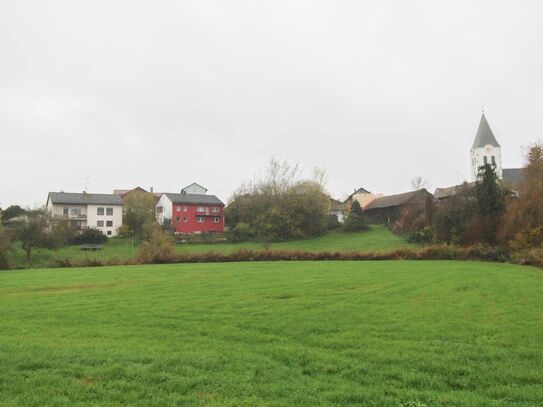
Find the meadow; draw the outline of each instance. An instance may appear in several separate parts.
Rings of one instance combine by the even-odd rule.
[[[532,267],[492,263],[435,261],[379,261],[371,262],[298,262],[148,265],[89,268],[23,270],[0,272],[0,406],[140,406],[163,405],[211,406],[324,406],[542,406],[543,398],[543,271]]]
[[[333,231],[323,236],[312,239],[273,243],[263,243],[247,242],[241,243],[187,244],[180,244],[176,246],[177,253],[203,253],[211,251],[229,253],[242,249],[301,250],[314,252],[331,251],[347,252],[352,251],[384,251],[413,246],[383,226],[373,225],[367,231],[352,233],[347,233],[339,231]],[[102,260],[117,259],[121,260],[135,258],[138,247],[138,242],[131,239],[114,238],[104,245],[101,250],[96,252],[89,252],[81,251],[79,245],[66,246],[58,250],[39,249],[33,250],[32,262],[27,262],[24,251],[20,247],[16,250],[13,263],[19,267],[50,267],[52,261],[56,258],[65,258],[73,260],[82,259],[93,259]]]

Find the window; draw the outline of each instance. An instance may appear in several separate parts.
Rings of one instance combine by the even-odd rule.
[[[107,233],[108,236],[111,236],[112,235],[112,231],[108,230]]]
[[[188,207],[186,206],[184,206],[183,209],[184,212],[187,212],[188,211]]]
[[[106,208],[106,215],[108,216],[112,216],[113,214],[113,209],[112,207],[110,208]]]
[[[113,221],[106,221],[106,227],[113,227]]]
[[[202,223],[206,222],[205,221],[205,218],[202,216],[197,216],[196,218],[197,222]]]
[[[487,165],[488,163],[488,161],[487,156],[484,156],[484,164]]]
[[[81,216],[81,209],[79,208],[71,208],[70,212],[72,216]]]
[[[181,206],[176,206],[176,210],[177,212],[181,211]]]
[[[64,216],[68,216],[69,214],[69,208],[65,207],[64,209],[63,207],[63,214]]]
[[[184,217],[183,220],[185,223],[188,222],[188,218],[186,217]]]
[[[176,218],[176,222],[180,222],[180,218],[178,215]]]
[[[213,207],[213,211],[214,213],[218,213],[219,212],[219,208],[217,207]]]
[[[98,220],[97,223],[97,227],[104,227],[104,221],[102,220]]]
[[[220,217],[216,216],[214,217],[213,218],[213,222],[215,223],[219,223],[220,219]]]
[[[102,207],[98,207],[97,210],[97,215],[102,216],[104,215],[104,208]]]
[[[497,165],[496,164],[495,156],[492,156],[491,158],[491,162],[493,165]]]
[[[197,212],[205,212],[205,208],[203,207],[197,207]]]
[[[157,214],[162,214],[164,209],[162,206],[158,206],[156,209]]]

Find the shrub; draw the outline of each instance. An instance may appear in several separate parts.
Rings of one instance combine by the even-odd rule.
[[[232,230],[229,235],[230,240],[233,242],[241,242],[250,240],[254,238],[256,233],[252,227],[248,224],[243,222],[239,222]]]
[[[124,238],[133,236],[128,225],[124,224],[117,228],[117,233],[119,237],[124,237]]]
[[[351,209],[346,218],[343,225],[343,229],[348,232],[352,232],[359,231],[366,229],[367,225],[365,221],[363,212],[359,202],[354,199]]]
[[[338,219],[337,215],[333,214],[329,214],[327,220],[327,227],[326,225],[327,230],[335,230],[341,228],[342,224],[338,221]]]
[[[539,247],[543,244],[543,225],[526,231],[517,233],[514,238],[509,242],[510,246],[513,250],[518,251]]]
[[[89,228],[90,229],[85,229],[79,234],[74,237],[72,241],[73,244],[102,244],[107,242],[108,238],[101,231],[97,229]]]
[[[0,269],[9,269],[10,265],[9,255],[12,249],[12,242],[6,231],[2,227],[0,223]]]
[[[147,264],[151,264],[170,263],[175,261],[176,257],[176,253],[172,237],[164,233],[160,226],[156,224],[152,231],[149,232],[148,240],[142,243],[139,248],[137,254],[137,260],[142,263]]]
[[[330,206],[330,200],[324,189],[324,174],[316,170],[313,179],[302,178],[297,166],[291,166],[286,162],[271,160],[263,179],[257,180],[250,186],[243,185],[234,194],[225,210],[225,217],[228,227],[235,227],[240,223],[248,224],[255,232],[254,238],[263,241],[284,241],[311,237],[320,235],[326,231],[328,213]],[[233,235],[233,240],[239,239],[246,240],[245,236],[239,236]]]
[[[408,242],[413,243],[428,243],[432,241],[432,232],[430,228],[429,227],[425,227],[412,233],[408,236]]]

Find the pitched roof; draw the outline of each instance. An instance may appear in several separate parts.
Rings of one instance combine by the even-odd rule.
[[[381,197],[375,199],[368,204],[363,210],[379,209],[383,208],[394,207],[406,204],[418,195],[422,193],[426,194],[431,196],[426,189],[421,189],[416,191],[412,191],[400,194]]]
[[[183,192],[188,189],[194,186],[202,189],[206,191],[207,193],[207,188],[206,188],[199,184],[195,182],[191,183],[193,184],[188,185],[180,190]]]
[[[483,112],[477,132],[472,149],[481,148],[487,145],[491,145],[495,147],[500,147],[500,145],[496,139],[494,135]]]
[[[524,169],[522,168],[511,168],[505,169],[505,168],[502,170],[503,174],[503,179],[504,181],[514,185],[518,185],[519,184],[523,181],[524,177]]]
[[[113,194],[118,195],[124,196],[124,195],[128,194],[128,193],[136,190],[145,192],[150,193],[151,193],[157,198],[159,198],[162,194],[162,192],[150,192],[140,187],[135,187],[137,188],[129,189],[115,189],[113,190]]]
[[[443,199],[451,197],[463,191],[464,189],[465,188],[470,189],[476,186],[476,182],[466,183],[468,182],[461,184],[449,187],[441,188],[436,188],[435,192],[434,193],[434,197],[438,199]]]
[[[110,194],[79,193],[51,192],[49,192],[48,199],[54,204],[90,205],[122,205],[122,201],[120,195]]]
[[[346,204],[338,200],[331,198],[330,199],[331,206],[330,210],[333,211],[344,211],[346,206]]]
[[[371,192],[362,187],[355,189],[353,193],[352,193],[346,198],[345,202],[349,201],[355,194],[371,194]]]
[[[219,205],[224,206],[224,203],[217,197],[213,195],[194,194],[176,193],[164,193],[173,203],[196,204],[206,204]]]

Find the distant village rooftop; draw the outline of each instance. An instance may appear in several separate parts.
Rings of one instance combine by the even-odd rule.
[[[82,192],[84,193],[51,192],[49,192],[48,199],[54,204],[81,205],[122,205],[122,201],[119,195],[113,194],[101,194]]]

